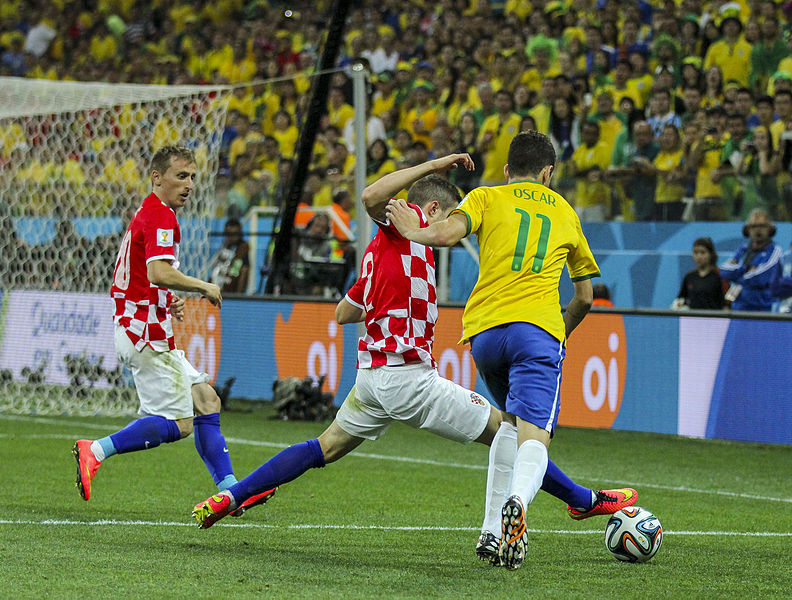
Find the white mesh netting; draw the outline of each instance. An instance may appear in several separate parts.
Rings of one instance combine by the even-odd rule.
[[[115,259],[128,220],[150,190],[149,163],[153,152],[165,145],[185,145],[196,152],[198,178],[195,193],[178,215],[182,231],[181,271],[204,278],[209,259],[209,223],[215,212],[214,183],[229,91],[225,88],[84,83],[0,78],[0,292],[3,301],[0,316],[0,411],[84,414],[129,414],[136,409],[135,393],[116,362],[112,333],[112,303],[108,295]]]

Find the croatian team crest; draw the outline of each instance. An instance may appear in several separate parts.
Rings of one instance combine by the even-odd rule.
[[[470,396],[472,403],[482,406],[486,406],[486,401],[483,397],[478,394],[474,392],[471,392]]]

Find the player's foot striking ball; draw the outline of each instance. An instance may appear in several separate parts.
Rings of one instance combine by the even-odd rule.
[[[591,509],[584,511],[578,510],[567,505],[567,513],[572,519],[579,520],[585,519],[593,516],[613,514],[620,510],[631,506],[637,501],[638,495],[637,491],[631,488],[620,488],[622,489],[602,490],[595,490],[596,499]]]

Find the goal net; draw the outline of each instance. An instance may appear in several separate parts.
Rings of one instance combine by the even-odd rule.
[[[109,292],[116,255],[129,219],[150,190],[149,163],[153,152],[165,145],[184,145],[196,151],[198,177],[195,192],[178,215],[182,231],[181,271],[204,278],[209,261],[209,225],[216,212],[214,187],[229,90],[221,87],[133,85],[32,80],[0,77],[0,365],[0,412],[76,414],[132,414],[138,406],[131,381],[117,363],[113,344],[112,305]]]

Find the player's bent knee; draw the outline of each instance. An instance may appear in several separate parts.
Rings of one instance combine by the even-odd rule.
[[[488,421],[483,432],[475,441],[490,446],[499,428],[501,423],[504,419],[504,413],[495,407],[490,405],[490,413]]]
[[[193,418],[187,418],[185,419],[180,419],[175,421],[180,433],[180,440],[190,435],[193,431]]]
[[[193,401],[195,416],[212,414],[220,412],[221,406],[221,402],[219,397],[212,386],[207,383],[200,383],[192,386],[191,391]]]
[[[318,438],[319,443],[324,456],[325,463],[328,464],[334,462],[347,454],[363,442],[364,438],[353,436],[344,431],[334,420],[333,422]]]

